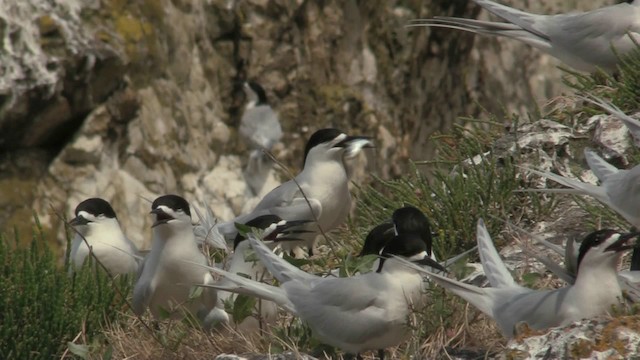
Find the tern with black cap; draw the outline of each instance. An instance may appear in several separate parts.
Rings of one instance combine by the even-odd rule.
[[[351,196],[349,190],[349,180],[345,167],[344,160],[358,154],[362,148],[372,146],[370,138],[363,136],[350,136],[337,129],[329,128],[316,131],[307,142],[304,154],[303,170],[293,179],[282,184],[267,194],[250,213],[239,216],[231,221],[220,224],[218,230],[228,239],[233,239],[237,233],[235,223],[243,224],[259,216],[271,214],[288,221],[295,220],[318,220],[301,227],[309,232],[305,234],[300,234],[301,241],[291,242],[283,245],[290,250],[297,246],[305,246],[311,256],[316,237],[323,232],[329,232],[344,223],[351,209]]]
[[[481,218],[477,226],[477,237],[479,253],[483,268],[491,287],[482,288],[457,281],[416,266],[403,260],[406,265],[427,275],[438,284],[466,300],[481,311],[495,320],[504,336],[510,338],[514,336],[516,325],[524,321],[533,329],[544,329],[557,326],[563,326],[582,319],[589,318],[607,313],[612,305],[619,304],[622,298],[622,293],[617,274],[616,268],[623,251],[630,249],[629,240],[637,236],[637,233],[622,234],[612,230],[598,230],[588,235],[580,246],[578,261],[578,272],[575,284],[554,290],[534,290],[518,285],[500,258]]]
[[[70,270],[81,266],[92,251],[101,264],[113,275],[120,274],[135,273],[138,269],[138,251],[134,243],[126,237],[121,228],[115,212],[109,202],[100,198],[89,198],[78,204],[75,210],[76,217],[68,223],[77,231],[71,243],[70,259],[73,265]]]
[[[155,319],[162,320],[168,315],[171,319],[182,319],[187,310],[203,324],[206,329],[223,322],[227,322],[228,318],[218,301],[216,292],[212,289],[206,289],[198,296],[192,296],[192,289],[195,284],[213,284],[213,279],[210,273],[201,267],[194,264],[209,265],[208,261],[200,251],[195,237],[191,219],[189,203],[183,198],[177,195],[163,195],[153,201],[151,213],[154,219],[152,230],[153,236],[151,249],[143,263],[141,271],[134,288],[132,304],[134,312],[140,316],[148,307]]]

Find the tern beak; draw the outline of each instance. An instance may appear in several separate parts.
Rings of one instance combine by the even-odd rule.
[[[150,211],[150,214],[155,214],[156,216],[156,221],[152,224],[152,228],[162,224],[164,224],[174,219],[174,218],[159,208],[157,208]]]
[[[628,246],[627,241],[640,235],[640,232],[631,232],[633,233],[621,234],[618,240],[606,248],[605,251],[612,251],[619,252],[630,249],[634,247],[634,245],[629,245]]]

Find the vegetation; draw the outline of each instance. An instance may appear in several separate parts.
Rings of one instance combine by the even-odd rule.
[[[19,246],[18,236],[0,235],[0,359],[18,358],[45,359],[73,354],[85,358],[122,358],[134,355],[144,358],[174,356],[182,358],[203,358],[226,352],[281,352],[286,351],[335,356],[340,352],[319,343],[299,319],[286,316],[271,331],[274,337],[248,337],[230,330],[219,333],[206,333],[185,322],[161,323],[156,330],[130,314],[126,301],[132,288],[129,279],[114,279],[90,266],[70,277],[67,264],[60,266],[52,251],[44,243],[41,229],[37,225],[29,247]],[[519,120],[509,119],[513,126],[506,130],[500,121],[478,121],[466,118],[465,126],[455,126],[451,133],[434,135],[438,156],[434,161],[412,163],[407,177],[390,180],[375,178],[373,183],[358,189],[356,212],[344,229],[330,236],[326,246],[320,249],[323,255],[309,260],[290,260],[296,265],[317,273],[325,273],[337,267],[343,276],[368,268],[373,258],[355,258],[370,227],[389,218],[394,209],[409,203],[419,208],[431,219],[435,251],[439,258],[447,258],[470,248],[475,244],[475,222],[480,217],[484,218],[491,233],[499,244],[503,241],[499,233],[505,227],[500,217],[525,225],[556,216],[560,197],[513,191],[531,186],[530,180],[518,166],[529,161],[537,161],[517,149]],[[441,355],[442,350],[456,347],[495,349],[502,341],[493,324],[459,299],[436,287],[427,289],[430,303],[425,309],[416,309],[412,320],[416,335],[410,342],[392,350],[392,357],[407,357],[417,354],[428,357]],[[632,113],[640,108],[640,55],[624,62],[619,76],[570,74],[566,82],[579,92],[590,92],[609,99],[624,111]],[[618,215],[589,199],[575,198],[579,206],[595,220],[588,226],[595,227],[605,223],[624,229],[625,223]],[[591,115],[602,111],[590,105],[572,107],[557,107],[545,116],[569,126],[584,122]],[[226,304],[238,319],[246,316],[255,302],[239,296],[234,304]],[[508,151],[497,146],[497,138],[509,142]],[[463,265],[451,270],[460,277],[467,271]],[[631,156],[635,165],[640,158],[636,150]]]
[[[6,235],[0,235],[0,307],[0,359],[48,359],[61,356],[72,342],[80,335],[91,340],[100,336],[104,324],[116,320],[123,309],[124,299],[120,294],[128,294],[130,290],[130,279],[113,280],[106,273],[87,268],[70,276],[67,271],[68,263],[61,267],[58,259],[45,243],[40,227],[35,230],[29,247],[19,246],[18,233],[11,239]],[[81,354],[84,348],[72,346],[73,350]]]

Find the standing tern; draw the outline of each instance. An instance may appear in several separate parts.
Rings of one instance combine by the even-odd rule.
[[[419,308],[424,302],[422,291],[422,277],[418,271],[408,268],[399,262],[394,256],[412,263],[431,266],[440,270],[445,270],[427,255],[425,243],[418,235],[398,233],[382,250],[379,265],[375,271],[344,278],[320,277],[304,272],[272,252],[270,248],[253,234],[248,235],[248,239],[256,254],[269,271],[280,283],[279,287],[256,282],[249,279],[214,268],[209,269],[224,276],[236,284],[235,286],[212,286],[218,289],[247,294],[273,301],[287,311],[299,317],[307,323],[321,341],[351,353],[359,353],[370,350],[379,350],[380,357],[384,359],[384,353],[382,349],[396,345],[408,339],[411,333],[408,321],[413,308]]]
[[[245,175],[247,182],[255,194],[259,194],[265,182],[271,167],[271,160],[262,152],[267,151],[271,151],[274,145],[279,142],[283,135],[281,125],[277,114],[271,107],[268,101],[265,91],[261,85],[252,81],[244,82],[243,89],[249,101],[244,109],[239,128],[239,132],[243,139],[248,145],[250,153]]]
[[[282,138],[282,131],[278,116],[269,105],[265,91],[261,85],[255,82],[244,82],[243,89],[249,100],[245,108],[241,121],[239,131],[245,140],[254,151],[257,150],[257,154],[261,155],[261,149],[271,150],[276,143]],[[252,157],[255,156],[252,151]]]
[[[77,231],[71,243],[70,259],[73,265],[70,269],[81,266],[91,251],[102,265],[113,275],[120,274],[134,273],[138,271],[137,249],[133,242],[126,237],[121,228],[114,210],[106,200],[99,198],[89,198],[78,204],[75,210],[76,217],[68,223]]]
[[[482,288],[457,281],[416,266],[405,261],[406,265],[426,274],[438,284],[461,297],[495,320],[504,336],[510,338],[514,336],[516,325],[524,321],[532,329],[546,329],[550,327],[563,326],[582,319],[594,317],[608,312],[612,306],[621,302],[622,294],[617,275],[616,268],[623,251],[632,248],[626,243],[638,233],[622,234],[612,230],[598,230],[588,235],[581,244],[578,260],[578,273],[574,284],[563,288],[552,290],[534,290],[517,285],[500,257],[481,218],[477,226],[477,239],[480,258],[486,275],[492,287]]]
[[[527,13],[489,0],[474,0],[475,3],[507,22],[497,22],[451,17],[436,17],[432,19],[417,19],[410,26],[441,27],[467,31],[474,33],[512,38],[534,47],[558,59],[574,69],[584,72],[594,72],[597,67],[611,73],[615,71],[619,62],[619,55],[626,55],[636,48],[636,44],[640,39],[640,1],[636,0],[631,3],[622,3],[586,12],[578,12],[554,15],[543,15]]]
[[[243,224],[252,219],[262,215],[272,214],[288,221],[299,220],[317,219],[317,223],[311,223],[304,226],[304,230],[309,230],[308,234],[300,234],[301,241],[285,244],[288,251],[297,246],[306,246],[310,255],[312,255],[316,237],[323,232],[329,232],[345,222],[351,208],[351,197],[348,186],[349,181],[345,167],[344,160],[358,154],[362,148],[372,146],[371,140],[364,136],[349,136],[336,129],[329,128],[316,131],[307,142],[304,155],[303,170],[293,179],[284,183],[265,195],[252,212],[240,216],[231,221],[219,225],[220,233],[228,239],[233,239],[237,233],[235,223]]]
[[[216,293],[213,289],[204,289],[200,295],[191,290],[195,284],[213,284],[213,278],[207,270],[194,264],[208,265],[208,261],[198,248],[191,220],[189,204],[184,198],[176,195],[164,195],[153,201],[151,213],[154,218],[152,227],[153,237],[151,250],[145,259],[140,273],[134,288],[132,304],[134,313],[141,315],[148,307],[155,318],[161,320],[168,315],[172,319],[184,318],[185,310],[202,322],[206,329],[219,323],[228,321],[228,316],[219,305]]]

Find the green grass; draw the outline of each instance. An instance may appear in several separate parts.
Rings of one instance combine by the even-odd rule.
[[[41,231],[35,230],[31,243],[27,246],[19,246],[18,234],[12,239],[5,235],[0,235],[0,309],[0,359],[49,359],[59,357],[78,334],[91,338],[101,333],[103,325],[116,320],[124,304],[122,297],[118,295],[118,290],[123,294],[128,294],[130,287],[130,280],[113,281],[106,273],[87,267],[69,277],[66,266],[60,266],[58,259],[45,243]]]

